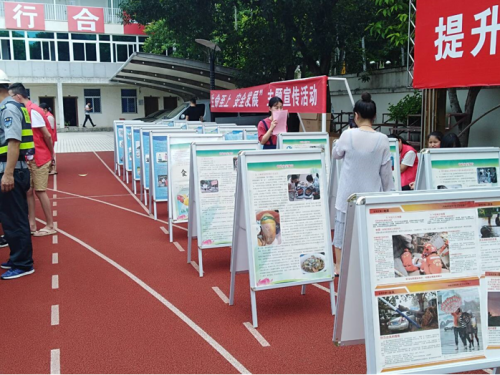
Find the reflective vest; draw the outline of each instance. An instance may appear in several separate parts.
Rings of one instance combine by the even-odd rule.
[[[27,156],[35,154],[35,149],[33,137],[33,132],[31,126],[31,120],[28,111],[24,105],[13,101],[10,101],[6,104],[15,106],[23,114],[22,119],[22,139],[20,144],[20,148],[19,161],[25,161]],[[0,144],[0,162],[7,162],[8,142],[6,138],[3,143]],[[6,109],[6,105],[0,107],[0,112],[2,112]]]
[[[33,128],[33,137],[36,151],[35,156],[35,161],[37,166],[39,167],[51,161],[52,157],[48,147],[45,142],[43,133],[40,128]],[[37,105],[29,101],[25,104],[31,119],[32,110],[38,112],[43,119],[45,126],[52,137],[52,132],[50,124],[45,114],[41,108]]]

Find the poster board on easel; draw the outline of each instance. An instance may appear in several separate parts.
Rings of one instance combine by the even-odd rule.
[[[189,190],[189,198],[188,241],[187,262],[191,264],[192,244],[193,236],[197,238],[199,276],[202,277],[204,272],[202,250],[221,248],[231,246],[232,236],[232,226],[234,214],[234,201],[236,185],[237,159],[239,152],[243,151],[258,150],[258,144],[254,141],[227,141],[223,142],[199,143],[193,142],[191,146],[191,160]]]
[[[123,122],[115,120],[113,123],[114,139],[114,152],[115,172],[121,177],[121,168],[124,162],[123,152],[124,132],[123,126]]]
[[[253,327],[258,327],[256,300],[256,292],[266,290],[301,285],[304,294],[306,284],[328,282],[330,286],[331,310],[335,314],[335,296],[333,282],[334,274],[331,238],[327,199],[296,199],[296,194],[290,194],[291,175],[297,175],[300,181],[305,180],[307,175],[318,173],[320,192],[327,190],[325,162],[325,153],[319,149],[298,150],[245,151],[239,154],[232,244],[231,253],[231,272],[230,305],[234,305],[234,298],[236,273],[248,271],[250,275],[250,285]]]
[[[184,130],[177,128],[171,128],[168,130],[151,130],[149,134],[149,151],[150,155],[149,178],[149,186],[150,190],[149,199],[149,212],[154,213],[155,221],[157,218],[157,203],[167,202],[169,197],[168,192],[169,188],[168,179],[168,139],[170,135],[177,134],[195,134],[195,132],[191,130]]]
[[[221,135],[187,134],[188,135],[176,134],[168,137],[168,197],[169,207],[168,211],[169,217],[169,226],[170,242],[173,242],[173,224],[184,223],[188,222],[189,216],[189,188],[191,157],[191,143],[215,142],[224,140]]]
[[[229,141],[236,141],[240,140],[240,141],[245,139],[245,131],[247,130],[251,131],[256,130],[256,127],[252,126],[237,126],[219,125],[218,131],[219,133],[220,134],[224,136],[224,140]]]
[[[124,168],[123,181],[126,181],[127,185],[129,182],[129,172],[132,172],[133,152],[133,135],[132,128],[133,126],[148,125],[150,126],[152,124],[144,123],[143,121],[133,120],[123,121],[123,127],[124,131],[122,148],[123,156],[123,162]],[[133,180],[133,176],[132,174],[132,182]]]
[[[500,226],[487,235],[482,230],[488,222],[488,215],[500,212],[499,190],[490,188],[452,191],[398,192],[357,195],[350,200],[346,226],[346,245],[343,253],[338,300],[338,311],[335,323],[334,340],[338,346],[365,343],[368,373],[446,373],[498,367],[500,363],[500,334],[497,320],[487,315],[497,309],[500,290],[500,259],[496,256],[500,237]],[[461,318],[468,327],[477,327],[476,334],[457,333],[457,347],[454,338],[452,314],[460,307],[463,313]]]
[[[499,187],[498,181],[500,152],[500,148],[494,147],[486,147],[482,148],[452,148],[426,149],[422,150],[417,171],[415,190],[432,190],[436,189],[441,190],[472,188],[482,188]]]

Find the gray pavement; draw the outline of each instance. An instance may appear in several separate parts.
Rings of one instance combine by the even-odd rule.
[[[96,152],[107,151],[114,151],[113,141],[114,143],[113,132],[103,132],[74,132],[58,133],[58,141],[56,144],[56,153]]]

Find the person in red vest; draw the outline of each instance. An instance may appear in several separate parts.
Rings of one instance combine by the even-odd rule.
[[[55,145],[58,139],[57,138],[57,128],[54,115],[50,112],[51,108],[45,103],[41,103],[40,106],[44,112],[45,115],[50,124],[51,128],[51,132],[54,148],[54,156],[55,154]],[[56,165],[56,163],[53,163],[51,167],[51,171],[49,173],[50,175],[57,174]]]
[[[419,270],[419,268],[413,264],[413,256],[409,249],[405,248],[403,253],[401,256],[401,260],[405,269],[408,273],[414,272]]]
[[[52,136],[50,130],[51,126],[42,109],[37,105],[31,102],[28,97],[27,91],[22,83],[13,83],[9,88],[9,95],[16,101],[25,105],[31,118],[31,121],[35,146],[35,155],[28,160],[28,164],[31,174],[31,188],[27,193],[28,202],[30,229],[34,236],[39,237],[50,235],[57,233],[54,229],[51,205],[47,192],[48,179],[51,166],[54,160],[54,153]],[[35,200],[33,190],[34,190],[41,204],[46,220],[46,226],[37,231],[35,216]]]
[[[412,183],[416,180],[416,176],[418,167],[418,160],[417,151],[410,145],[399,135],[392,134],[387,137],[397,139],[399,144],[400,158],[401,162],[400,166],[401,172],[401,182],[402,190],[411,190],[410,183]]]

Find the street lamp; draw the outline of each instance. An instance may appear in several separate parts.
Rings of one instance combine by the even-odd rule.
[[[208,48],[209,50],[210,73],[210,90],[215,90],[215,58],[216,52],[221,52],[221,50],[219,46],[215,43],[214,42],[203,39],[195,39],[195,42],[199,44]]]

